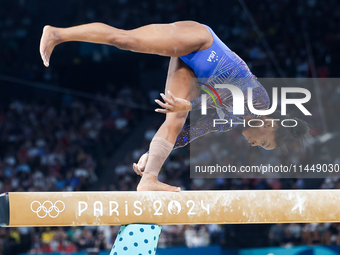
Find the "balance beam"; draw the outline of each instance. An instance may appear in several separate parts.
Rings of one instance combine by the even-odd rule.
[[[155,192],[151,191],[143,192],[26,192],[8,193],[0,195],[0,225],[9,227],[26,226],[68,226],[91,225],[121,225],[134,223],[169,224],[228,224],[251,223],[284,223],[297,222],[301,223],[314,222],[340,222],[340,190],[283,190],[241,191],[196,191],[168,192]]]

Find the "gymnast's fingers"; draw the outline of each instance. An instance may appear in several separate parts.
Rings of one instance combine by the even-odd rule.
[[[156,112],[161,113],[170,113],[173,111],[166,109],[160,109],[159,108],[155,109]]]
[[[146,165],[141,165],[139,162],[137,165],[137,168],[140,173],[144,172],[145,166]]]
[[[137,165],[139,170],[142,172],[143,172],[146,166],[147,161],[148,159],[148,155],[150,154],[146,153],[142,155]]]
[[[168,91],[168,94],[172,101],[174,102],[177,98],[173,95],[171,91]]]
[[[134,170],[137,175],[138,173],[137,172],[137,168],[135,163],[133,163],[133,170]]]
[[[165,102],[171,105],[173,105],[174,102],[173,102],[171,98],[167,96],[162,93],[160,93],[161,96]]]
[[[137,164],[135,162],[133,165],[133,168],[136,174],[142,176],[143,174],[142,173],[138,168]]]
[[[164,104],[164,103],[157,99],[156,98],[155,102],[162,107],[166,109],[173,109],[173,106],[168,104]]]

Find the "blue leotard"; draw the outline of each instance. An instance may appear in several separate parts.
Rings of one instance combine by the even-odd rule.
[[[196,51],[184,56],[180,57],[194,72],[199,81],[214,87],[215,84],[232,84],[241,89],[244,95],[245,105],[245,116],[253,116],[249,111],[247,107],[247,88],[250,87],[253,89],[253,104],[255,108],[259,110],[264,109],[268,109],[270,102],[267,92],[251,72],[248,67],[242,59],[228,48],[216,35],[210,27],[206,26],[209,30],[213,37],[213,43],[208,49],[200,51]],[[208,96],[207,103],[207,108],[216,108],[216,112],[204,116],[197,122],[183,128],[176,141],[174,148],[182,147],[199,137],[211,132],[226,132],[233,128],[229,125],[220,125],[214,128],[213,125],[213,120],[223,118],[235,121],[242,121],[239,115],[236,116],[232,114],[232,97],[231,92],[227,89],[216,89],[222,101],[222,106],[216,106],[213,99]],[[192,106],[192,110],[196,110],[201,108],[201,97],[191,100]]]
[[[212,34],[213,38],[213,43],[208,49],[200,51],[195,51],[187,55],[179,57],[184,61],[188,66],[192,68],[198,78],[202,79],[202,81],[211,76],[219,63],[223,55],[227,55],[233,57],[234,53],[219,39],[210,27],[206,26]],[[233,64],[233,60],[229,63]]]

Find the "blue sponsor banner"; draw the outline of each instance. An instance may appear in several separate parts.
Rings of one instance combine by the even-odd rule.
[[[278,247],[258,248],[248,249],[242,249],[238,250],[238,255],[340,255],[340,246],[299,246],[295,247],[288,248]],[[228,253],[224,254],[227,255]]]
[[[224,250],[219,246],[209,246],[207,247],[201,247],[193,248],[181,247],[165,248],[161,248],[157,249],[156,255],[171,255],[175,254],[178,255],[194,255],[203,254],[224,255],[238,255],[237,251],[231,251]]]

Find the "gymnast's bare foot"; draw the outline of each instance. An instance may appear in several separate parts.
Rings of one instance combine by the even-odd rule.
[[[178,187],[171,186],[158,181],[156,176],[153,175],[148,173],[144,173],[140,182],[137,187],[137,191],[180,191],[180,188]]]
[[[59,44],[61,42],[60,40],[60,36],[57,28],[49,26],[45,26],[43,30],[43,32],[40,43],[40,54],[45,66],[48,67],[49,65],[50,57],[55,46]]]

